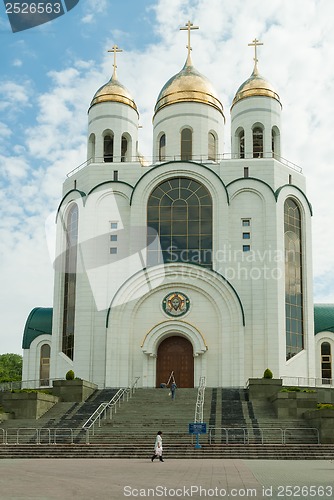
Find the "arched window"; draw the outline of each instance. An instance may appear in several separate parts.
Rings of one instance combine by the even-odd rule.
[[[324,341],[321,345],[321,371],[322,383],[325,384],[330,384],[331,382],[332,375],[331,362],[331,347],[329,343]]]
[[[216,136],[211,132],[209,132],[208,137],[208,159],[211,160],[216,161],[217,157],[217,145]]]
[[[162,134],[159,140],[159,161],[165,161],[166,157],[166,135],[164,134]]]
[[[243,129],[239,132],[238,136],[239,152],[239,158],[245,158],[245,134]]]
[[[288,360],[304,348],[303,308],[302,266],[301,221],[301,213],[299,207],[293,199],[288,198],[285,203],[284,208],[285,253],[285,286],[286,332],[286,359]]]
[[[181,131],[181,160],[191,160],[192,158],[192,130],[188,128],[186,128]]]
[[[275,126],[276,127],[273,127],[271,132],[272,134],[271,138],[272,148],[272,155],[275,156],[279,156],[280,154],[279,134],[279,129]]]
[[[121,162],[123,162],[127,161],[128,144],[128,140],[126,136],[124,135],[122,135],[121,142]]]
[[[41,345],[40,356],[40,386],[48,386],[49,384],[50,361],[50,345],[46,344]]]
[[[63,323],[62,348],[62,352],[67,355],[70,359],[73,359],[74,341],[75,310],[76,290],[77,253],[78,233],[78,208],[76,204],[73,204],[67,216],[66,231],[66,250],[65,255],[64,290]]]
[[[212,258],[212,200],[209,192],[205,186],[189,178],[173,178],[162,183],[154,189],[149,198],[147,213],[148,237],[148,265],[154,265],[162,263],[179,262],[191,263],[211,268]],[[156,243],[157,233],[160,240],[161,252]]]
[[[113,162],[114,143],[114,139],[113,135],[109,135],[109,134],[104,136],[104,162]]]
[[[94,163],[95,157],[95,134],[91,134],[89,138],[88,145],[88,160],[92,160]]]
[[[258,158],[263,157],[263,130],[259,127],[255,127],[253,130],[253,156],[254,158]]]

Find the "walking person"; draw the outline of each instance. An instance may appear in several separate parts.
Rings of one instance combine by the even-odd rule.
[[[174,381],[171,385],[170,389],[171,393],[171,399],[174,400],[175,400],[175,394],[177,387],[176,383]]]
[[[163,450],[162,443],[162,432],[160,431],[158,431],[155,442],[154,451],[154,453],[151,459],[152,463],[153,462],[155,458],[159,458],[160,462],[164,462],[162,455]]]

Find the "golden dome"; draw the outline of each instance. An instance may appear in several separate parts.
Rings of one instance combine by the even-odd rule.
[[[190,57],[188,56],[187,60],[182,70],[167,81],[159,95],[155,107],[155,114],[161,109],[171,104],[183,102],[198,102],[210,105],[215,108],[224,116],[222,104],[216,96],[216,92],[208,79],[196,70],[192,64]]]
[[[259,96],[265,96],[273,98],[281,104],[279,96],[275,91],[272,85],[263,77],[259,73],[256,64],[252,73],[252,74],[238,89],[233,100],[231,108],[239,101],[243,99],[248,97]]]
[[[105,102],[117,102],[122,103],[128,105],[134,109],[138,113],[137,107],[131,95],[127,89],[117,80],[116,72],[114,70],[114,74],[108,82],[98,89],[93,98],[90,105],[90,108],[98,103]]]

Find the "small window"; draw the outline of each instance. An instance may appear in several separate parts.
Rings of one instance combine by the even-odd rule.
[[[125,162],[127,159],[128,142],[127,138],[123,135],[121,141],[121,162]]]
[[[250,250],[250,245],[243,245],[243,252],[249,252]]]
[[[110,225],[111,229],[117,229],[118,227],[118,222],[111,222]]]
[[[208,159],[211,160],[216,161],[217,152],[216,151],[216,138],[215,136],[211,131],[208,135]]]
[[[166,135],[164,134],[160,137],[159,144],[159,161],[165,161],[166,157]]]
[[[118,181],[118,172],[119,174],[118,170],[114,170],[116,171],[113,171],[113,179],[114,181]]]
[[[321,345],[321,369],[322,383],[325,384],[330,384],[331,382],[332,376],[331,355],[331,347],[329,343],[324,341]]]
[[[263,131],[260,127],[256,127],[253,131],[253,157],[256,158],[262,158],[263,156]]]
[[[250,219],[242,219],[242,225],[243,227],[247,227],[250,226]]]
[[[239,134],[239,158],[241,158],[241,159],[245,157],[245,139],[244,130],[241,130]]]
[[[110,241],[117,241],[117,235],[113,234],[111,235],[110,236]]]
[[[110,254],[117,254],[117,247],[111,247],[110,250]]]
[[[186,128],[181,131],[181,160],[185,160],[185,161],[193,159],[192,158],[192,130],[188,128]]]
[[[114,139],[112,135],[106,135],[104,138],[104,162],[113,162],[113,153],[114,143]]]
[[[243,235],[243,239],[250,239],[250,233],[248,232],[244,232]]]
[[[249,176],[249,167],[244,167],[244,178],[248,178]]]

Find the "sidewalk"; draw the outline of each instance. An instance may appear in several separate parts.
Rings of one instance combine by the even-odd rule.
[[[69,500],[75,499],[86,500],[104,499],[113,500],[140,498],[190,498],[194,499],[211,498],[248,498],[259,499],[270,498],[280,500],[298,498],[309,499],[330,498],[334,497],[334,462],[322,461],[226,460],[195,459],[175,460],[166,459],[164,463],[136,459],[130,460],[99,459],[93,460],[86,459],[78,460],[67,459],[47,460],[11,460],[0,460],[0,500],[52,500],[56,499]]]

